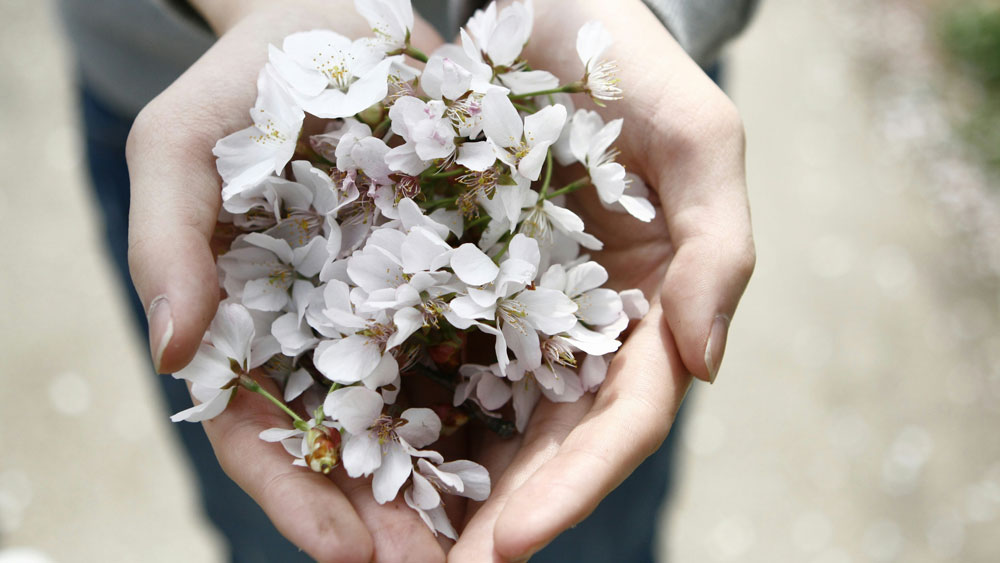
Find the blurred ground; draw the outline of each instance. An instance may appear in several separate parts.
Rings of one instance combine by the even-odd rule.
[[[932,148],[911,153],[913,135],[935,124],[905,98],[885,93],[887,72],[864,62],[876,39],[900,41],[915,24],[903,14],[880,21],[865,2],[768,0],[750,33],[733,50],[729,88],[743,111],[749,137],[749,177],[759,253],[759,267],[733,327],[722,376],[714,387],[700,386],[690,394],[681,478],[666,526],[664,552],[674,562],[990,562],[1000,560],[996,530],[1000,501],[1000,345],[996,278],[984,255],[991,240],[961,210],[981,219],[987,202],[954,195],[965,177],[954,168],[928,165],[940,153]],[[101,235],[86,191],[74,117],[72,77],[46,2],[0,2],[0,158],[6,174],[0,194],[0,257],[5,275],[0,276],[0,380],[6,390],[0,397],[0,561],[14,561],[15,549],[31,548],[55,561],[220,561],[221,553],[194,507],[189,478],[154,392],[143,344],[136,336],[101,250]],[[912,92],[918,85],[904,80],[887,89]]]

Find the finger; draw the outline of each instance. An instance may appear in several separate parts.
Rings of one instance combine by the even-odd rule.
[[[374,547],[374,561],[378,563],[394,563],[398,562],[431,563],[445,560],[444,552],[433,533],[416,512],[407,505],[402,497],[402,489],[395,500],[380,505],[375,501],[372,491],[372,482],[370,478],[351,478],[342,470],[337,470],[331,479],[345,494],[371,534]]]
[[[255,77],[266,57],[265,43],[259,38],[248,37],[249,31],[238,27],[218,41],[196,64],[142,111],[132,128],[127,148],[131,187],[129,242],[129,261],[133,282],[147,310],[150,323],[150,349],[158,372],[173,372],[189,362],[216,310],[219,292],[216,270],[209,243],[221,203],[220,185],[211,151],[216,140],[250,123],[248,111],[255,99]],[[246,45],[261,45],[259,50],[248,49]]]
[[[581,521],[648,456],[656,451],[666,436],[691,380],[680,364],[671,336],[658,305],[654,303],[652,310],[637,327],[611,364],[607,379],[596,396],[592,409],[564,440],[555,456],[535,472],[526,483],[511,494],[496,523],[494,538],[496,552],[511,559],[527,556],[542,548],[564,530]]]
[[[666,318],[685,366],[696,377],[711,382],[715,381],[721,364],[731,320],[752,273],[756,260],[745,180],[743,131],[735,111],[727,102],[708,119],[704,127],[690,133],[692,141],[675,148],[656,177],[668,228],[675,250],[664,279],[660,296]]]
[[[590,408],[593,400],[590,395],[586,395],[574,403],[551,403],[545,400],[539,403],[521,440],[502,440],[492,436],[495,443],[487,445],[483,455],[477,458],[489,471],[491,475],[500,476],[494,484],[489,498],[475,507],[457,542],[449,554],[449,559],[456,562],[475,561],[507,561],[494,546],[494,532],[496,523],[509,499],[541,467],[555,455],[566,437]]]
[[[373,553],[372,539],[366,527],[343,492],[326,477],[309,469],[292,465],[290,456],[280,444],[268,443],[259,439],[259,432],[274,427],[287,428],[291,426],[287,416],[261,397],[241,389],[224,412],[215,418],[203,423],[216,455],[224,471],[259,504],[275,526],[286,538],[318,561],[342,563],[370,561]],[[273,383],[266,379],[261,385],[275,392]]]

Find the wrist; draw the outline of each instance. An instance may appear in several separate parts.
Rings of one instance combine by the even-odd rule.
[[[220,36],[248,17],[255,16],[276,18],[276,23],[301,21],[302,23],[311,22],[318,27],[325,24],[329,14],[338,13],[355,14],[352,2],[347,0],[188,0],[190,4],[205,20],[216,34]]]

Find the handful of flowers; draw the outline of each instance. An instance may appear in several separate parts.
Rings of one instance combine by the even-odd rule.
[[[594,111],[573,111],[569,93],[587,93],[597,104],[621,98],[612,62],[601,59],[611,37],[597,22],[582,27],[576,45],[586,71],[579,81],[563,85],[549,72],[531,69],[519,56],[532,28],[531,1],[477,11],[461,32],[461,45],[445,45],[428,58],[409,43],[414,20],[409,0],[356,0],[356,7],[372,26],[375,36],[354,40],[323,30],[295,33],[269,50],[269,61],[259,76],[251,126],[219,140],[214,151],[223,182],[221,219],[237,236],[218,260],[220,283],[226,294],[193,362],[173,376],[189,381],[198,405],[172,416],[173,420],[201,421],[219,415],[240,388],[261,394],[288,414],[291,427],[266,430],[259,438],[282,444],[297,464],[327,474],[340,464],[350,477],[372,477],[372,492],[379,504],[402,496],[435,533],[457,536],[443,509],[441,492],[483,501],[491,492],[487,469],[468,460],[445,461],[434,444],[466,424],[483,424],[503,437],[524,429],[541,395],[554,402],[572,402],[600,386],[628,321],[643,316],[649,307],[639,290],[617,292],[603,287],[609,274],[580,251],[602,249],[581,218],[563,206],[566,194],[593,188],[604,205],[648,222],[655,214],[642,183],[614,161],[621,119],[605,124]],[[555,164],[581,165],[585,175],[564,185],[553,185]],[[444,400],[425,389],[441,388]]]

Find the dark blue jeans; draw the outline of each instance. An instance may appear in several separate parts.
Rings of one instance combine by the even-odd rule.
[[[653,561],[658,511],[666,496],[671,473],[671,460],[677,429],[677,424],[659,451],[644,462],[625,482],[606,498],[588,519],[562,534],[532,560],[540,562],[604,562],[643,563]],[[173,425],[187,452],[195,473],[202,503],[209,517],[227,539],[234,562],[289,562],[310,560],[276,531],[260,508],[224,474],[200,425],[179,422]],[[125,157],[125,143],[133,118],[117,115],[84,88],[80,98],[92,186],[103,217],[108,248],[124,291],[128,293],[135,321],[144,333],[147,329],[145,312],[132,285],[127,266],[127,233],[129,198],[129,180]],[[166,376],[158,376],[157,380],[170,412],[178,412],[192,404],[185,385]]]

